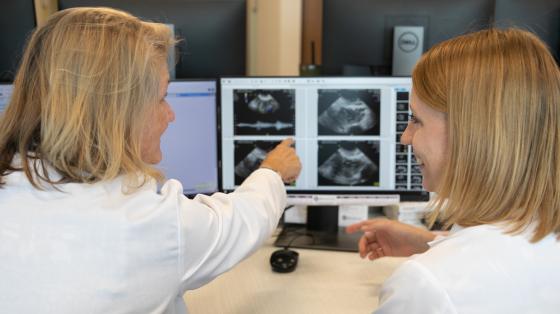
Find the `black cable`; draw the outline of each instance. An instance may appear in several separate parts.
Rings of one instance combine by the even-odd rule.
[[[316,242],[316,236],[308,231],[305,227],[295,226],[286,226],[284,223],[282,230],[282,231],[279,236],[284,234],[284,237],[290,237],[290,233],[295,233],[295,235],[289,240],[287,244],[282,246],[286,250],[290,248],[290,247],[294,241],[301,237],[308,237],[312,239],[311,245],[314,245]],[[295,207],[295,205],[289,205],[283,210],[286,211]],[[299,231],[300,229],[304,229],[303,232]],[[291,229],[295,229],[293,231],[289,230]]]
[[[281,245],[285,249],[289,249],[294,241],[302,237],[307,237],[311,238],[312,242],[311,241],[312,246],[316,242],[316,238],[314,234],[308,232],[305,228],[306,227],[298,227],[292,226],[294,227],[284,227],[282,233],[286,238],[292,237],[291,238],[286,245]],[[304,229],[302,233],[300,229]],[[295,230],[290,230],[290,229],[294,229]],[[293,236],[291,235],[293,232]]]

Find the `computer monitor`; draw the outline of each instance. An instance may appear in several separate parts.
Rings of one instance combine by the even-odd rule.
[[[424,51],[437,43],[455,36],[487,26],[491,20],[494,10],[494,0],[471,0],[467,1],[427,0],[420,1],[414,0],[324,0],[323,19],[323,25],[322,68],[325,75],[341,75],[345,66],[355,73],[366,73],[370,75],[391,75],[394,26],[424,26]]]
[[[158,166],[164,173],[167,179],[177,179],[182,183],[185,195],[190,196],[201,193],[210,194],[219,190],[218,173],[217,115],[216,108],[216,80],[190,80],[186,81],[172,81],[169,85],[166,99],[175,113],[175,121],[170,124],[161,139],[161,147],[163,158]]]
[[[25,1],[2,1],[0,8],[0,28],[1,32],[0,41],[0,82],[13,82],[16,71],[23,53],[23,49],[27,38],[36,26],[35,18],[34,1],[27,0]]]
[[[344,204],[378,204],[379,195],[398,195],[404,200],[429,200],[429,193],[422,189],[422,179],[421,172],[409,147],[400,144],[400,137],[408,123],[411,78],[385,77],[278,77],[271,78],[239,78],[222,78],[220,82],[221,142],[221,160],[222,188],[227,191],[232,190],[260,164],[269,150],[286,137],[294,137],[296,151],[302,162],[303,169],[295,184],[287,186],[289,204],[306,205],[313,210],[320,206],[334,207]],[[355,238],[347,242],[348,246],[341,248],[342,234],[337,234],[332,249],[356,249]],[[309,219],[313,217],[324,219],[326,215],[338,215],[323,207],[317,216],[308,215],[308,225],[318,225]],[[328,219],[324,228],[337,231],[337,219]],[[320,248],[330,248],[326,245]]]
[[[13,85],[11,84],[4,83],[0,83],[0,114],[2,113],[9,102],[12,94],[13,89]]]
[[[127,11],[144,19],[174,25],[175,35],[182,39],[178,44],[178,54],[176,70],[176,78],[217,77],[221,75],[244,75],[246,70],[246,0],[95,0],[58,0],[59,8],[64,9],[72,7],[89,6],[106,6]]]
[[[162,136],[160,145],[162,152],[163,158],[158,166],[164,173],[167,179],[177,179],[182,183],[184,195],[191,196],[200,193],[209,194],[219,191],[218,170],[218,160],[216,93],[216,80],[186,80],[170,82],[167,93],[166,99],[175,113],[175,121],[170,124]],[[3,112],[11,97],[13,84],[0,84],[0,114]]]

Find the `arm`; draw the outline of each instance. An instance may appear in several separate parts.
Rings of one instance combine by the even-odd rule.
[[[365,232],[359,242],[359,251],[362,258],[367,257],[372,260],[385,256],[405,257],[424,252],[429,249],[428,242],[433,241],[436,235],[429,231],[393,220],[383,219],[372,219],[348,226],[346,231],[350,233],[361,231]]]
[[[268,238],[275,228],[282,214],[286,200],[286,193],[279,175],[270,170],[261,169],[250,175],[240,187],[230,194],[217,193],[211,196],[199,195],[193,200],[183,199],[179,213],[181,227],[179,249],[183,251],[180,255],[183,259],[180,266],[184,270],[182,276],[184,290],[197,288],[205,284],[232,267],[251,254]]]
[[[290,140],[285,140],[271,151],[263,163],[269,169],[259,169],[249,176],[234,192],[229,194],[217,193],[211,196],[199,195],[193,200],[181,199],[179,213],[180,224],[181,228],[179,249],[184,251],[180,254],[183,258],[180,264],[183,269],[182,280],[183,290],[196,288],[210,281],[220,274],[228,270],[256,250],[269,237],[276,227],[285,207],[286,201],[286,192],[283,182],[289,182],[296,179],[300,171],[301,165]]]

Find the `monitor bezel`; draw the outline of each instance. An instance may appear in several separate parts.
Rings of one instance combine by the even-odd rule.
[[[388,79],[386,78],[397,79],[410,78],[410,76],[377,76],[373,77],[341,76],[220,76],[218,80],[217,103],[218,101],[218,137],[220,150],[219,151],[219,157],[218,161],[220,177],[219,187],[223,188],[222,175],[223,171],[222,166],[222,157],[221,150],[222,146],[221,121],[222,117],[221,116],[222,100],[221,96],[222,92],[222,81],[225,79],[301,79],[309,78],[326,79],[336,79],[343,78],[354,79],[373,78]],[[331,195],[335,194],[342,195],[365,195],[398,194],[400,197],[400,201],[428,201],[430,198],[430,193],[425,190],[416,191],[408,190],[382,190],[366,191],[360,190],[348,191],[316,190],[287,190],[287,194],[301,195],[305,194],[309,195]],[[222,189],[222,191],[226,193],[233,192],[235,188],[229,189]]]

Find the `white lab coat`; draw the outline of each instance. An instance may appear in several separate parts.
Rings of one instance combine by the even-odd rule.
[[[187,290],[198,288],[231,268],[258,248],[274,230],[286,204],[286,192],[280,176],[272,170],[261,169],[254,172],[235,192],[228,194],[217,193],[212,196],[199,195],[193,200],[183,197],[181,184],[175,180],[166,181],[159,194],[153,181],[134,193],[127,195],[122,193],[123,178],[94,184],[63,184],[60,192],[47,187],[44,192],[33,188],[22,172],[16,172],[5,177],[7,183],[0,191],[0,313],[187,313],[182,294]]]
[[[531,235],[530,228],[519,235],[504,234],[504,228],[492,224],[465,228],[454,226],[448,237],[439,237],[430,244],[431,248],[427,252],[412,257],[397,269],[393,275],[384,283],[380,295],[380,307],[374,312],[378,314],[399,313],[424,313],[429,314],[448,313],[473,314],[560,313],[560,243],[553,234],[536,243],[529,243]]]

